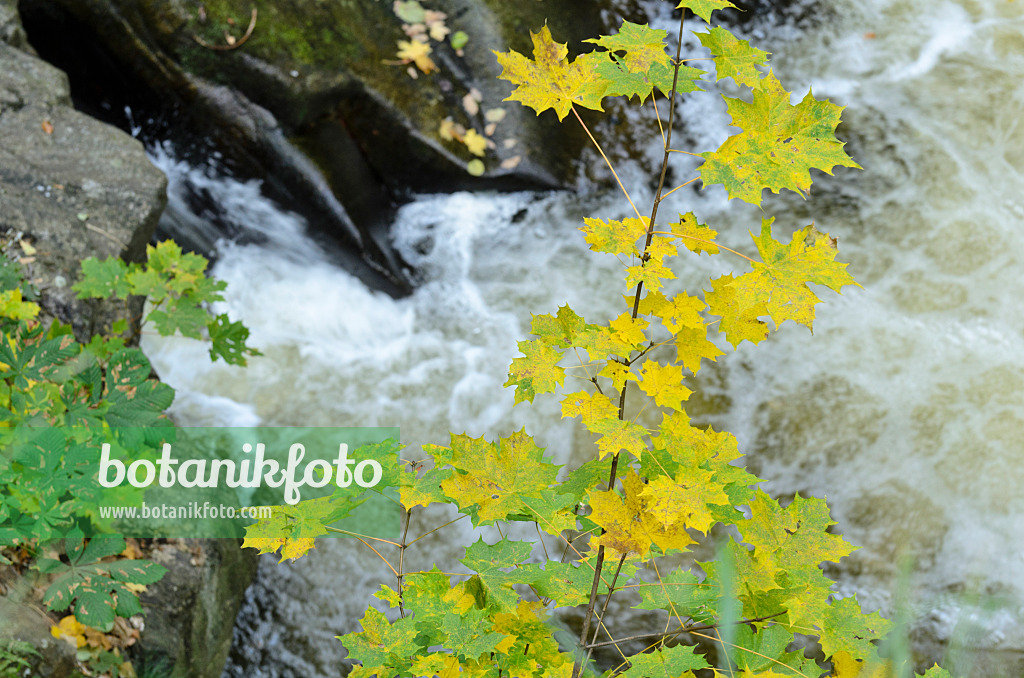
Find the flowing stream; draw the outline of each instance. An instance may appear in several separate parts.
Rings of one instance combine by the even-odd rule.
[[[1010,0],[836,0],[815,5],[797,3],[801,21],[753,21],[746,27],[756,45],[772,51],[775,72],[789,89],[847,106],[840,134],[865,172],[839,171],[834,179],[817,173],[810,199],[773,195],[764,205],[779,238],[810,222],[839,238],[840,257],[864,288],[848,288],[841,297],[822,289],[814,335],[789,323],[758,348],[746,344],[701,371],[692,405],[695,419],[735,433],[749,465],[776,497],[796,492],[826,497],[847,538],[863,547],[831,572],[844,594],[856,592],[866,608],[911,615],[915,651],[977,675],[1021,675],[1024,602],[1019,575],[1024,569],[1024,254],[1024,3]],[[449,431],[492,437],[526,427],[559,463],[581,463],[591,439],[572,422],[563,422],[551,398],[513,408],[512,390],[502,388],[517,342],[529,331],[530,313],[549,313],[565,302],[593,321],[621,311],[621,272],[615,258],[590,253],[576,228],[585,216],[626,217],[625,200],[611,188],[598,190],[581,176],[581,193],[424,195],[400,210],[393,231],[396,247],[424,279],[411,297],[397,301],[368,288],[336,265],[305,232],[305,223],[262,197],[257,182],[242,183],[175,160],[173,152],[156,147],[152,157],[171,178],[171,201],[183,208],[186,188],[201,189],[239,231],[257,236],[219,244],[215,275],[229,282],[226,309],[253,329],[253,343],[266,354],[244,370],[208,363],[203,345],[184,339],[146,338],[144,346],[164,380],[177,389],[174,417],[185,425],[400,425],[404,444],[446,443]],[[333,636],[355,630],[373,589],[394,579],[374,554],[348,540],[323,539],[309,556],[289,565],[265,557],[238,626],[229,676],[336,676],[345,653]],[[748,252],[762,212],[726,204],[723,190],[678,190],[661,210],[691,211],[720,231],[719,241]],[[637,205],[651,201],[650,171],[661,138],[650,125],[624,143],[609,142]],[[691,150],[712,150],[731,132],[720,97],[694,95],[679,106]],[[470,530],[461,522],[425,540],[410,554],[414,568],[459,558]],[[692,289],[743,261],[689,257],[681,260],[679,287]],[[672,170],[679,183],[695,175],[693,159],[678,155]],[[651,23],[674,32],[668,4],[660,2]],[[583,175],[608,179],[595,153]],[[444,522],[435,514],[412,531]]]

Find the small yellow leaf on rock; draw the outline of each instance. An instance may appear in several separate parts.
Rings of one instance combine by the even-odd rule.
[[[474,159],[467,164],[467,172],[473,176],[482,176],[485,171],[485,166],[483,162],[478,159]]]
[[[463,138],[463,142],[471,153],[478,156],[484,157],[487,146],[487,141],[485,137],[481,135],[473,129],[469,129]]]
[[[397,57],[407,63],[412,61],[423,73],[430,73],[438,70],[437,66],[429,56],[432,52],[432,48],[427,44],[416,40],[410,41],[398,41],[399,51]]]

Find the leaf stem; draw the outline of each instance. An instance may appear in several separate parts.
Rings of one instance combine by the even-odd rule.
[[[570,108],[588,136],[594,144],[611,171],[619,186],[632,207],[638,218],[642,218],[631,197],[604,151],[580,116],[574,106]]]

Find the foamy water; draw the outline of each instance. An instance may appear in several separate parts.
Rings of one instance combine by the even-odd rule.
[[[779,238],[812,221],[839,239],[840,256],[864,287],[837,296],[824,289],[813,338],[804,327],[786,326],[758,348],[747,344],[699,374],[703,396],[692,403],[699,419],[734,432],[770,493],[826,496],[847,538],[863,547],[834,571],[844,593],[856,592],[866,605],[890,610],[904,551],[914,559],[908,583],[921,651],[938,655],[954,633],[998,665],[999,653],[1024,650],[1019,572],[1024,571],[1024,283],[1020,255],[1024,245],[1024,3],[1001,0],[948,2],[843,1],[822,7],[820,26],[752,26],[784,84],[801,98],[807,90],[847,107],[840,133],[865,171],[818,175],[809,201],[775,195],[764,202]],[[145,340],[161,376],[178,390],[174,416],[188,424],[400,425],[405,444],[445,443],[448,431],[495,436],[526,426],[561,464],[587,455],[586,436],[561,419],[552,399],[513,408],[512,391],[501,388],[517,342],[529,329],[529,312],[549,313],[565,302],[593,320],[618,312],[620,268],[613,258],[590,254],[576,228],[584,216],[625,217],[621,197],[608,193],[425,196],[401,210],[393,229],[397,249],[425,278],[412,297],[396,301],[371,290],[335,265],[304,234],[304,223],[260,198],[257,185],[209,177],[164,155],[157,159],[176,185],[201,183],[243,228],[273,239],[266,244],[222,244],[214,274],[230,283],[225,308],[253,328],[253,341],[266,355],[244,370],[207,363],[204,347],[188,340]],[[344,652],[333,636],[356,629],[371,590],[393,578],[376,556],[342,540],[323,540],[311,555],[289,566],[266,560],[241,624],[237,676],[333,676]],[[699,194],[680,189],[661,214],[692,210],[721,231],[720,240],[745,251],[762,215],[755,208],[727,206],[719,188]],[[730,132],[723,104],[713,96],[694,97],[679,107],[697,151],[713,149]],[[639,203],[651,196],[642,170],[657,156],[656,128],[643,134],[623,172]],[[413,554],[413,568],[461,557],[468,529],[456,525]],[[689,289],[741,262],[685,258],[678,285]],[[693,161],[679,156],[673,167],[680,182],[693,176]],[[672,20],[662,11],[653,22],[670,29]],[[432,515],[415,528],[444,521]]]

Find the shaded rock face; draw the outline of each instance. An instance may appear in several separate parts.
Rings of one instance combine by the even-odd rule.
[[[552,112],[539,117],[517,103],[501,103],[513,86],[496,78],[500,70],[491,49],[512,49],[531,54],[530,32],[548,23],[557,40],[576,43],[605,29],[602,12],[612,0],[550,0],[518,3],[505,0],[426,0],[425,7],[446,13],[446,27],[470,36],[460,56],[447,40],[430,42],[438,71],[426,74],[398,62],[399,41],[408,39],[388,0],[288,0],[254,4],[245,0],[21,0],[31,36],[72,18],[78,34],[106,47],[120,71],[130,72],[164,103],[175,102],[190,113],[201,134],[214,135],[251,175],[271,179],[311,223],[363,255],[364,264],[384,279],[373,285],[397,294],[409,288],[403,267],[390,250],[386,231],[394,205],[414,193],[495,188],[510,189],[566,186],[575,178],[575,159],[586,138],[573,119],[560,125]],[[482,158],[485,174],[478,178],[467,173],[468,162],[477,158],[465,145],[441,134],[442,121],[448,119],[490,142]],[[250,37],[244,39],[254,5],[258,10]]]
[[[42,306],[47,313],[73,325],[80,340],[88,339],[97,324],[109,321],[113,311],[76,298],[70,287],[77,281],[80,261],[90,256],[120,256],[130,261],[142,258],[165,203],[166,178],[148,160],[140,143],[116,128],[93,119],[72,108],[67,78],[60,70],[5,42],[0,43],[0,237],[11,243],[24,242],[36,251],[31,256],[14,246],[33,284],[42,291]],[[12,3],[6,1],[0,13],[0,25],[13,43],[25,45]]]
[[[172,678],[220,678],[232,643],[232,630],[245,590],[255,575],[257,558],[255,550],[240,548],[240,539],[182,539],[158,546],[149,556],[154,561],[168,567],[169,571],[161,581],[148,587],[141,599],[147,614],[140,644],[143,653],[138,668],[164,666]]]

